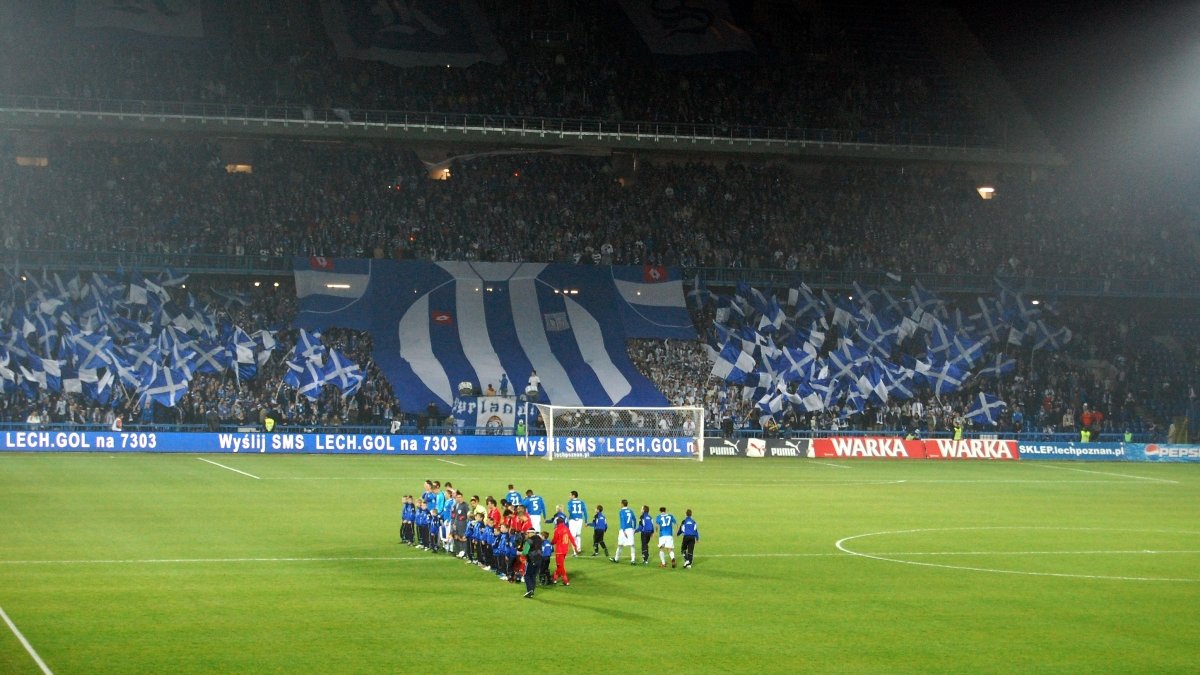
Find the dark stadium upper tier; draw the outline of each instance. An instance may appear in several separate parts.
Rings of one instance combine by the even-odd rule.
[[[897,134],[939,134],[965,145],[993,145],[1000,136],[971,104],[974,97],[948,75],[918,20],[906,9],[818,8],[806,12],[780,2],[749,10],[751,3],[704,2],[722,12],[662,12],[649,3],[611,0],[578,3],[482,2],[377,3],[382,9],[358,11],[372,3],[330,0],[318,3],[190,3],[188,11],[158,15],[158,4],[146,2],[139,16],[113,9],[104,12],[62,11],[62,2],[36,3],[6,17],[22,39],[6,41],[0,72],[0,93],[92,98],[306,105],[321,109],[374,109],[826,129]],[[386,8],[409,4],[415,7],[403,17]]]

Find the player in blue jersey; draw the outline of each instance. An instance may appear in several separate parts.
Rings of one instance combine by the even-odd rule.
[[[516,490],[513,484],[508,484],[508,492],[504,495],[504,500],[509,506],[514,507],[521,504],[523,500],[520,492]]]
[[[677,534],[683,537],[681,549],[684,560],[684,568],[690,568],[693,563],[694,551],[695,545],[700,536],[697,523],[693,518],[691,509],[687,509],[685,517],[679,526]]]
[[[659,530],[659,537],[658,544],[660,560],[660,568],[666,568],[666,555],[669,554],[672,568],[676,567],[676,562],[674,542],[674,530],[677,520],[672,514],[668,513],[665,507],[660,507],[659,514],[654,520]]]
[[[581,538],[582,530],[586,520],[586,505],[584,501],[579,498],[577,490],[570,491],[571,497],[568,501],[566,507],[567,522],[569,530],[579,545],[573,553],[577,557],[581,550]]]
[[[546,508],[544,500],[530,489],[527,489],[525,499],[521,502],[530,518],[532,529],[540,531],[542,528],[542,520],[546,513]]]
[[[636,564],[636,553],[634,541],[634,533],[636,525],[636,516],[634,512],[628,505],[628,499],[621,499],[622,506],[618,514],[618,530],[616,552],[611,559],[614,563],[620,562],[622,546],[629,546],[631,564]]]
[[[648,564],[649,554],[649,550],[648,546],[654,532],[655,523],[653,518],[650,513],[650,507],[644,504],[639,519],[639,525],[638,530],[640,534],[642,561],[643,564]]]
[[[444,552],[452,552],[454,538],[453,534],[454,512],[453,514],[455,504],[454,495],[454,489],[448,486],[442,493],[443,498],[440,509],[440,526],[439,535],[442,546]]]
[[[592,520],[587,525],[593,528],[593,552],[592,556],[595,557],[599,554],[599,550],[603,548],[605,557],[609,557],[609,553],[605,541],[605,535],[608,528],[606,516],[603,514],[603,505],[597,505],[595,514]]]

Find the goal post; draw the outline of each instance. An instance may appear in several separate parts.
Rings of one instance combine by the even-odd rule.
[[[600,407],[535,404],[545,427],[546,459],[609,457],[651,457],[696,459],[703,462],[704,412],[703,407]]]

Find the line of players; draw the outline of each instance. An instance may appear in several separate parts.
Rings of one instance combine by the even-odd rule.
[[[642,563],[649,564],[649,544],[657,528],[660,567],[676,566],[674,535],[681,536],[685,569],[692,567],[695,545],[699,538],[698,526],[688,508],[684,521],[679,521],[662,506],[657,517],[651,517],[649,506],[643,506],[640,516],[636,516],[625,499],[618,514],[618,537],[616,554],[610,557],[605,538],[609,525],[602,506],[597,506],[591,522],[585,522],[587,508],[577,491],[572,491],[565,512],[561,504],[549,522],[566,524],[570,536],[551,535],[541,529],[546,510],[544,499],[527,489],[523,496],[510,484],[501,507],[490,495],[482,505],[476,495],[469,500],[449,482],[443,487],[438,481],[426,480],[420,499],[406,494],[401,518],[401,541],[424,550],[449,553],[494,572],[504,580],[515,580],[523,576],[526,561],[533,558],[539,565],[537,572],[543,584],[553,584],[559,579],[570,585],[562,560],[568,549],[577,557],[582,551],[582,531],[585,526],[593,528],[593,557],[603,548],[605,557],[615,563],[620,561],[623,547],[629,547],[630,564],[637,565],[634,534],[640,534]],[[550,555],[555,555],[557,566],[553,576],[549,571]],[[530,552],[529,542],[541,549]]]

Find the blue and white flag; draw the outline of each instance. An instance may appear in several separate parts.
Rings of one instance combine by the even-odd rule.
[[[175,407],[187,392],[190,381],[190,373],[183,369],[175,369],[168,367],[160,367],[156,365],[151,370],[148,376],[143,379],[141,388],[142,404],[145,405],[152,401],[167,407]]]
[[[342,353],[335,349],[329,349],[328,354],[328,362],[321,373],[323,382],[335,386],[345,397],[355,394],[363,383],[365,376],[360,367]]]
[[[340,58],[382,61],[401,67],[438,66],[467,67],[478,62],[503,63],[506,54],[496,41],[483,13],[474,0],[391,0],[384,2],[373,0],[320,0],[321,13],[327,32]]]
[[[947,362],[938,367],[932,369],[925,375],[936,396],[956,392],[961,386],[969,373],[953,363]]]
[[[992,426],[997,425],[1003,412],[1008,405],[996,396],[982,392],[976,395],[970,408],[966,414],[966,418],[977,424]]]
[[[671,268],[655,265],[642,266],[609,266],[612,282],[617,292],[620,312],[626,336],[630,338],[663,338],[696,339],[695,327],[688,309],[678,268]]]
[[[985,366],[975,373],[975,377],[989,377],[997,379],[1010,373],[1016,369],[1016,360],[1001,353],[996,353],[993,358],[985,362]]]
[[[100,368],[110,365],[113,357],[111,353],[112,339],[106,335],[85,333],[72,336],[71,340],[75,359],[76,368]]]

